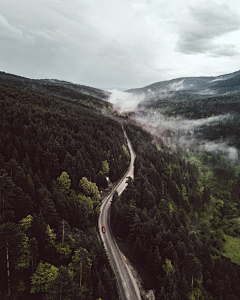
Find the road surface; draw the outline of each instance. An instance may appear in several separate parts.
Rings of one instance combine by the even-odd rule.
[[[113,235],[111,228],[110,221],[110,208],[112,197],[116,190],[120,196],[127,184],[126,181],[129,176],[133,178],[134,172],[134,166],[135,154],[133,150],[130,142],[124,130],[124,133],[127,139],[131,157],[131,161],[130,166],[128,170],[124,176],[118,184],[112,191],[104,200],[102,204],[99,218],[99,222],[100,234],[102,239],[110,261],[110,263],[115,273],[117,281],[118,287],[119,296],[121,300],[141,300],[140,292],[132,274],[121,252],[118,247]],[[102,226],[105,226],[107,232],[103,233],[102,231]]]

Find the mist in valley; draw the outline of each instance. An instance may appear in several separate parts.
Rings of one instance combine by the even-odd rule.
[[[138,124],[155,136],[161,138],[164,144],[170,148],[175,149],[177,145],[191,150],[212,153],[220,153],[225,155],[230,161],[237,161],[239,157],[237,149],[229,144],[229,141],[225,140],[217,140],[213,141],[204,139],[199,129],[201,129],[205,126],[217,125],[221,122],[226,121],[231,117],[230,113],[198,119],[186,119],[182,117],[168,117],[161,109],[149,109],[144,107],[144,104],[148,103],[154,99],[166,99],[168,96],[177,91],[184,88],[184,80],[177,83],[171,84],[170,89],[160,89],[156,92],[148,90],[147,94],[142,93],[136,94],[116,90],[112,90],[109,100],[114,106],[114,109],[123,115],[128,116]]]

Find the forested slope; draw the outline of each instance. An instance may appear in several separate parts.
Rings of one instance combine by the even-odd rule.
[[[105,101],[101,101],[102,98],[104,100],[108,98],[109,94],[108,92],[92,87],[82,85],[55,79],[32,79],[11,74],[0,71],[0,81],[3,83],[14,85],[14,86],[25,87],[36,90],[48,92],[48,94],[56,94],[59,96],[72,98],[85,99],[87,98],[93,100],[95,105],[98,106],[105,105],[109,105]],[[91,97],[85,97],[89,95]]]
[[[160,112],[166,116],[171,117],[178,117],[190,120],[199,120],[213,116],[221,116],[212,124],[206,124],[194,130],[194,138],[198,138],[199,140],[206,139],[212,141],[226,141],[230,146],[235,146],[240,150],[240,93],[230,94],[222,96],[217,96],[204,99],[192,100],[185,97],[182,99],[177,94],[175,97],[161,100],[154,101],[146,105],[146,108]],[[178,136],[183,136],[182,132],[178,133],[177,125],[174,133],[173,131],[173,135]]]
[[[11,293],[10,299],[72,299],[118,299],[114,277],[96,230],[100,199],[99,193],[107,187],[106,175],[114,183],[126,171],[129,161],[126,142],[120,123],[103,116],[96,108],[87,108],[79,101],[66,100],[24,88],[16,87],[1,83],[0,88],[0,279],[0,298],[4,299]]]
[[[220,252],[224,238],[222,229],[218,229],[218,223],[210,230],[206,231],[202,228],[198,233],[191,230],[201,214],[210,203],[211,199],[209,186],[199,183],[199,170],[195,165],[183,159],[180,149],[175,152],[171,151],[165,147],[160,139],[154,139],[147,133],[135,125],[127,124],[125,128],[136,153],[134,182],[130,178],[127,188],[120,197],[114,196],[111,216],[114,231],[117,237],[130,243],[133,254],[144,269],[146,278],[148,278],[147,289],[155,290],[156,299],[236,299],[240,298],[240,289],[239,285],[240,275],[240,267],[232,262],[229,258],[223,257]],[[225,209],[220,201],[217,205],[215,218],[219,217]]]

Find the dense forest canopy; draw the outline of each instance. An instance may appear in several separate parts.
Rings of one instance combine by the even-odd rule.
[[[107,177],[112,182],[117,181],[127,169],[129,162],[129,155],[127,151],[127,145],[121,126],[118,122],[103,115],[98,109],[80,101],[61,98],[29,89],[1,83],[0,88],[0,239],[0,298],[4,300],[7,294],[11,294],[10,299],[63,299],[117,299],[116,284],[107,257],[99,240],[96,228],[97,224],[101,194],[108,186]],[[92,96],[87,96],[92,102]]]
[[[33,80],[1,73],[0,86],[0,274],[0,299],[78,299],[118,299],[114,275],[97,232],[97,224],[100,203],[111,183],[117,182],[126,171],[130,159],[126,141],[120,123],[108,114],[112,111],[112,105],[104,101],[107,95],[100,90],[59,81]],[[240,255],[232,256],[225,244],[232,246],[233,239],[240,240],[240,171],[238,158],[227,157],[223,150],[230,149],[237,155],[240,149],[239,93],[204,97],[184,92],[170,93],[168,98],[156,97],[139,105],[139,110],[128,114],[124,126],[136,153],[134,181],[129,177],[127,188],[121,196],[115,194],[112,201],[111,220],[114,233],[119,243],[126,244],[135,259],[141,266],[144,288],[154,290],[156,299],[220,299],[235,300],[240,298]],[[146,119],[159,113],[168,121],[175,121],[175,128],[144,126],[152,135],[129,118]],[[214,123],[205,122],[188,130],[181,128],[180,120],[209,120],[205,118],[214,118]],[[238,84],[238,73],[227,76],[221,92],[230,91]],[[217,150],[209,151],[204,147],[207,141],[219,146]],[[222,86],[218,82],[213,84],[220,91]]]
[[[164,145],[161,139],[152,137],[140,127],[128,123],[125,127],[128,135],[132,142],[137,155],[135,163],[135,173],[134,182],[130,177],[127,188],[120,197],[115,193],[111,214],[113,228],[118,239],[130,244],[137,259],[144,267],[145,288],[154,290],[156,299],[239,299],[240,293],[239,283],[240,273],[240,267],[222,255],[222,251],[225,239],[224,233],[240,235],[240,228],[235,219],[240,213],[239,192],[239,186],[240,180],[233,171],[231,189],[227,184],[229,178],[221,178],[221,185],[217,185],[219,181],[213,176],[210,181],[203,177],[196,165],[183,158],[182,152],[180,148],[175,152],[171,151]],[[212,218],[208,220],[209,213],[212,213]]]
[[[193,85],[195,93],[185,90],[179,92],[167,90],[170,82],[157,83],[151,86],[152,90],[142,89],[146,94],[145,100],[139,103],[137,111],[129,112],[124,117],[129,121],[125,126],[137,155],[135,165],[135,181],[129,180],[129,185],[121,196],[115,195],[112,210],[112,221],[115,233],[121,245],[137,253],[136,266],[142,261],[144,265],[143,280],[146,288],[154,290],[156,299],[240,299],[239,281],[239,271],[240,257],[239,252],[240,238],[240,166],[239,162],[240,140],[240,99],[238,90],[239,75],[232,78],[227,78],[222,86],[219,81],[213,84],[220,94],[215,91],[208,90],[208,95],[200,95],[203,89]],[[134,259],[134,253],[128,250],[127,254]],[[161,90],[161,83],[166,88]],[[201,86],[201,78],[197,78]],[[185,79],[185,84],[191,79]],[[134,119],[135,123],[128,120]]]
[[[108,98],[109,93],[99,89],[91,87],[64,81],[60,80],[50,79],[32,79],[10,74],[0,71],[0,81],[3,83],[10,84],[15,86],[28,88],[48,93],[49,94],[54,94],[59,96],[73,99],[77,98],[80,102],[88,99],[88,104],[92,100],[96,106],[106,105],[109,106],[110,104],[100,100],[102,99],[104,100]]]
[[[177,94],[170,98],[168,98],[152,101],[144,105],[145,109],[144,115],[147,108],[150,111],[158,112],[167,117],[172,118],[180,118],[190,120],[200,120],[211,117],[215,117],[222,116],[213,124],[206,124],[196,129],[193,133],[195,138],[199,140],[205,139],[211,141],[226,141],[231,146],[236,146],[240,151],[240,96],[239,92],[234,94],[229,94],[221,96],[216,96],[205,99],[186,99],[185,94],[181,100],[181,95]],[[174,136],[183,135],[184,133],[179,133],[177,129],[171,133]]]
[[[112,210],[112,224],[120,245],[129,249],[126,253],[134,260],[137,266],[143,261],[144,269],[142,276],[146,288],[154,290],[156,299],[240,299],[239,282],[239,270],[240,258],[239,254],[240,236],[240,166],[239,162],[240,140],[240,119],[239,74],[234,74],[222,82],[211,83],[219,92],[208,90],[208,96],[202,93],[204,85],[198,77],[199,85],[194,86],[195,78],[185,79],[185,88],[188,81],[192,80],[194,93],[186,89],[178,92],[167,90],[171,82],[162,82],[132,92],[137,93],[144,92],[146,95],[143,101],[139,103],[137,111],[127,113],[124,118],[129,121],[125,126],[137,155],[135,165],[135,174],[134,181],[129,179],[129,185],[121,196],[115,195]],[[137,122],[129,122],[132,118]],[[137,259],[133,256],[136,252]]]

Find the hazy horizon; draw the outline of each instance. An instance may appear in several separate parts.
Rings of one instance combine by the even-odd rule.
[[[103,89],[116,87],[120,90],[143,87],[159,81],[170,80],[175,78],[201,76],[215,76],[234,72],[240,69],[240,43],[239,39],[240,27],[240,3],[236,0],[207,1],[203,0],[193,3],[186,0],[179,2],[175,0],[168,1],[144,0],[138,0],[115,2],[108,0],[100,1],[72,0],[67,2],[54,0],[50,1],[9,0],[1,3],[0,22],[0,38],[1,42],[0,57],[0,67],[4,72],[35,79],[58,79]]]

